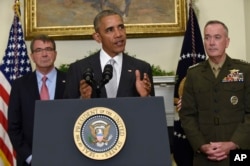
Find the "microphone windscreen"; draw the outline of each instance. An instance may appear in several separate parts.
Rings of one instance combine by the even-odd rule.
[[[93,70],[91,68],[87,68],[84,72],[83,75],[83,79],[85,79],[88,84],[92,84],[93,80]]]
[[[107,83],[111,78],[112,80],[113,72],[113,66],[111,64],[107,64],[104,68],[104,70],[102,76],[105,83]]]

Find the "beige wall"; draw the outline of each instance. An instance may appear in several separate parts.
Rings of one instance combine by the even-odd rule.
[[[244,0],[245,4],[244,2],[245,15],[246,31],[246,35],[245,33],[246,37],[246,50],[247,56],[246,60],[250,62],[250,46],[249,48],[250,42],[250,20],[249,22],[250,18],[250,11],[249,13],[250,5],[250,1],[248,0]]]
[[[246,52],[250,52],[246,47],[246,42],[250,40],[249,34],[246,33],[246,26],[249,30],[249,24],[246,23],[249,17],[246,8],[250,9],[248,0],[196,0],[196,5],[199,10],[199,20],[201,31],[206,22],[211,19],[218,19],[224,21],[229,28],[229,33],[231,40],[227,53],[234,58],[238,58],[246,60],[250,60],[249,56],[246,56]],[[168,37],[137,39],[128,39],[127,44],[126,51],[132,55],[136,55],[137,58],[143,59],[152,64],[160,65],[164,70],[176,70],[176,65],[178,61],[183,39],[183,36],[178,36],[174,37]],[[56,41],[57,45],[58,57],[56,63],[57,66],[63,63],[70,63],[87,55],[89,51],[98,49],[101,46],[92,40],[84,40],[80,41],[68,40],[66,41]],[[12,6],[14,1],[6,0],[1,0],[0,11],[1,28],[0,29],[0,57],[2,60],[7,43],[9,32],[13,17]],[[24,0],[20,0],[22,7],[22,15],[24,16],[23,8],[24,6]],[[31,43],[27,40],[27,47]],[[23,27],[24,29],[24,22]]]

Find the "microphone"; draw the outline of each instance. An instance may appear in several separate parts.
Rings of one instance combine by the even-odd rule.
[[[83,79],[87,81],[86,82],[90,85],[94,84],[93,83],[93,70],[91,68],[87,68],[84,72],[83,75]]]
[[[102,74],[102,82],[101,80],[102,86],[109,82],[110,79],[111,81],[113,74],[113,66],[111,64],[107,64],[104,68],[104,70]]]

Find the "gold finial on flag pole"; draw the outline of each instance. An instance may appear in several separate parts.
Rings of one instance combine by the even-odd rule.
[[[189,7],[193,7],[193,0],[190,0],[189,3]]]
[[[188,6],[189,4],[189,8],[190,7],[195,11],[196,15],[198,14],[199,10],[196,5],[197,4],[195,4],[197,0],[190,0],[186,2],[189,2]]]
[[[20,21],[21,19],[20,6],[20,1],[19,0],[15,0],[15,4],[13,5],[13,9],[15,13],[15,15],[16,13],[19,18]]]

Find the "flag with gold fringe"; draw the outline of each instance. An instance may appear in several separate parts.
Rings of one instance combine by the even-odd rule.
[[[11,84],[15,79],[20,77],[27,73],[32,71],[31,64],[27,52],[27,48],[24,40],[23,33],[20,18],[20,4],[17,0],[14,5],[14,17],[13,22],[10,29],[8,42],[7,47],[5,51],[5,54],[0,65],[0,123],[0,165],[9,166],[15,166],[16,162],[15,153],[11,143],[7,132],[8,124],[7,114],[9,99],[10,92],[11,88]]]
[[[187,28],[185,33],[181,51],[180,58],[178,64],[176,73],[177,77],[177,80],[175,85],[174,98],[175,105],[177,105],[179,100],[182,95],[182,91],[185,80],[186,73],[189,67],[206,59],[202,38],[199,26],[196,15],[192,6],[192,3],[190,3],[189,10],[189,16],[187,24]],[[174,122],[174,126],[173,147],[173,154],[175,161],[178,166],[192,166],[193,155],[193,151],[191,147],[181,126],[181,122],[180,122],[177,109],[175,114],[176,114]]]

